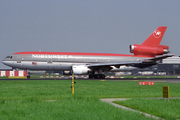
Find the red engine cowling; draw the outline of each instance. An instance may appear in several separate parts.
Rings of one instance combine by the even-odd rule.
[[[149,46],[145,46],[134,44],[135,45],[130,45],[130,52],[133,53],[135,54],[133,55],[139,55],[148,56],[152,56],[161,55],[169,53],[169,47],[167,46],[161,45]]]

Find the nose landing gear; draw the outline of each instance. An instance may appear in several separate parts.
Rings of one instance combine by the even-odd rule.
[[[30,79],[30,75],[27,75],[27,79]]]

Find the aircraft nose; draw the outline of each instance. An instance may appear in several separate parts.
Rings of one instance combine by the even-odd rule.
[[[6,65],[7,65],[7,61],[6,60],[2,60],[2,63]]]
[[[3,64],[8,66],[11,65],[11,62],[7,60],[6,59],[6,58],[3,60],[2,61]]]
[[[3,64],[11,67],[13,65],[13,61],[12,57],[14,56],[8,56],[2,60],[2,62]]]

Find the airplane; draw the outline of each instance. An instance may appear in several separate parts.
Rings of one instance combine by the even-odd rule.
[[[89,53],[67,52],[40,52],[42,51],[36,52],[18,52],[8,56],[4,59],[3,59],[2,63],[13,68],[15,68],[27,70],[40,70],[59,71],[63,71],[64,74],[87,75],[89,75],[90,80],[91,79],[96,78],[103,79],[106,77],[104,73],[105,72],[109,72],[130,71],[140,69],[154,65],[158,64],[159,61],[166,58],[174,56],[171,54],[167,54],[170,53],[169,48],[169,46],[161,45],[160,44],[160,43],[165,32],[167,27],[165,26],[160,26],[140,45],[136,44],[130,45],[130,52],[134,54],[134,55],[117,54],[105,53]],[[30,75],[26,76],[29,80],[30,76]]]

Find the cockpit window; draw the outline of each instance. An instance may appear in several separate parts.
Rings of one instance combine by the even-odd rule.
[[[12,59],[12,56],[7,56],[6,58]]]

